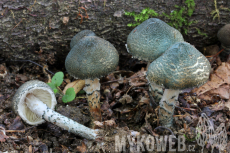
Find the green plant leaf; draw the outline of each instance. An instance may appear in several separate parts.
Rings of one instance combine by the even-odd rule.
[[[193,9],[188,9],[188,15],[190,18],[193,13]]]
[[[184,33],[187,35],[188,30],[184,28]]]
[[[75,98],[75,92],[73,87],[67,89],[65,94],[62,98],[62,101],[65,103],[73,101]]]
[[[61,85],[63,81],[64,77],[64,76],[63,72],[59,72],[55,73],[55,74],[52,78],[51,83],[55,85],[57,87]]]
[[[146,13],[148,10],[148,8],[144,9],[143,9],[141,13],[142,14],[146,14]]]
[[[173,6],[176,8],[181,8],[177,5]]]
[[[51,88],[54,92],[55,94],[58,93],[58,90],[56,86],[52,83],[47,83]]]
[[[153,16],[158,16],[158,12],[157,14],[153,9],[151,9],[147,12]]]
[[[134,25],[130,23],[126,25],[129,27],[132,27]]]
[[[87,93],[83,90],[81,90],[77,93],[80,94],[84,94]]]

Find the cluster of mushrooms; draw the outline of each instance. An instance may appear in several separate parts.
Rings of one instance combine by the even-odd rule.
[[[127,39],[127,51],[135,57],[141,60],[149,61],[147,73],[147,78],[150,84],[150,89],[156,101],[160,104],[159,115],[160,122],[163,126],[170,127],[173,123],[173,114],[180,90],[202,85],[208,80],[211,68],[209,62],[195,47],[184,41],[183,37],[180,32],[157,18],[150,18],[132,30]],[[90,112],[93,120],[101,121],[100,98],[100,85],[99,78],[108,74],[115,70],[118,64],[119,58],[118,52],[112,44],[101,38],[97,37],[95,33],[89,30],[83,30],[73,37],[70,44],[71,50],[66,58],[65,66],[68,73],[75,78],[86,80],[84,89],[86,92]],[[99,130],[86,127],[54,111],[53,110],[57,102],[54,94],[52,90],[46,83],[36,80],[27,82],[20,87],[13,98],[13,107],[16,113],[18,113],[25,122],[31,125],[37,125],[42,123],[48,121],[71,132],[88,139],[95,140],[100,138]]]

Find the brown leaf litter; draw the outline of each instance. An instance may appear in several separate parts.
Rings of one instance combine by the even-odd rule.
[[[205,100],[212,101],[213,97],[218,96],[222,99],[226,100],[225,106],[229,108],[230,110],[230,94],[229,96],[230,88],[230,64],[228,63],[223,62],[210,76],[210,80],[200,87],[198,88],[193,89],[192,92],[196,93],[198,97],[199,98]]]

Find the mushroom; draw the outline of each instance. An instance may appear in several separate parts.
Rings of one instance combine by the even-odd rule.
[[[211,67],[209,62],[206,57],[201,54],[197,49],[188,43],[184,42],[178,42],[173,45],[163,54],[158,58],[151,63],[148,69],[147,74],[147,79],[151,82],[161,86],[165,88],[165,90],[162,98],[160,101],[159,117],[161,125],[168,127],[172,126],[173,120],[174,109],[177,101],[180,90],[193,87],[199,86],[204,84],[209,78]]]
[[[148,62],[148,64],[156,59],[161,55],[172,45],[177,42],[181,42],[184,41],[182,34],[177,30],[161,20],[156,18],[150,18],[142,23],[138,26],[132,30],[132,32],[128,35],[126,48],[129,53],[140,60],[144,60]],[[159,86],[156,85],[152,83],[150,83],[150,89],[154,96],[155,102],[159,103],[163,93],[163,89]]]
[[[224,26],[218,31],[217,36],[220,42],[221,42],[221,47],[225,50],[219,54],[223,57],[228,57],[230,53],[230,24],[227,24]]]
[[[41,81],[36,80],[32,80],[25,83],[19,88],[14,96],[12,101],[13,109],[25,122],[31,125],[37,125],[42,123],[46,121],[50,122],[68,131],[88,139],[96,140],[99,136],[98,134],[98,130],[94,130],[84,126],[54,111],[53,110],[57,102],[56,101],[55,95],[50,87],[45,83]]]
[[[74,46],[75,45],[76,45],[79,40],[86,36],[96,36],[96,34],[90,30],[84,30],[78,33],[71,39],[70,46],[71,50]]]
[[[118,66],[119,57],[118,52],[112,44],[105,40],[96,36],[86,36],[79,41],[71,50],[67,56],[65,62],[65,66],[68,73],[72,76],[76,78],[83,79],[85,80],[85,85],[84,89],[87,97],[91,115],[94,120],[101,121],[100,98],[100,85],[99,78],[108,74],[114,70]]]

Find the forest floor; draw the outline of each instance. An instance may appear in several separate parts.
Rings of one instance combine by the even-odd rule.
[[[186,145],[194,145],[194,150],[187,150],[183,152],[200,152],[202,147],[198,145],[194,138],[197,136],[195,132],[200,117],[202,113],[206,114],[215,130],[224,122],[224,126],[221,130],[226,130],[227,138],[229,138],[230,133],[229,129],[230,123],[229,117],[230,101],[229,97],[230,85],[230,64],[223,60],[221,61],[218,55],[209,59],[212,66],[212,70],[209,81],[201,87],[182,91],[179,96],[179,101],[175,109],[174,118],[174,126],[171,130],[160,127],[158,120],[158,108],[155,104],[148,87],[148,83],[145,77],[147,63],[132,59],[124,59],[121,61],[129,61],[129,70],[125,70],[121,67],[128,64],[128,62],[121,63],[117,70],[109,75],[101,78],[101,108],[103,117],[103,121],[114,121],[115,124],[98,127],[105,130],[106,136],[111,136],[122,131],[138,131],[135,133],[156,136],[168,134],[177,136],[183,134],[186,138]],[[103,144],[98,142],[93,143],[58,127],[48,122],[38,126],[31,126],[22,121],[20,117],[12,111],[12,99],[15,93],[20,86],[27,81],[36,79],[47,82],[48,78],[41,68],[37,66],[26,67],[24,63],[18,63],[6,64],[2,63],[0,66],[0,120],[0,152],[30,152],[28,153],[47,152],[63,153],[72,152],[91,152],[95,151],[106,152],[115,152],[114,142],[107,143]],[[68,103],[63,103],[60,95],[56,95],[57,101],[56,111],[86,126],[90,125],[90,115],[86,98],[82,98],[86,94],[77,94],[77,98],[73,101]],[[204,152],[211,152],[212,146],[210,142],[204,143]],[[230,141],[228,140],[222,144],[227,143],[224,150],[229,153],[230,151]],[[65,79],[67,83],[73,81],[74,79],[65,74]],[[217,144],[213,152],[218,153],[221,144]],[[131,146],[127,143],[125,152],[135,152],[128,148]],[[64,82],[60,87],[63,90],[66,85]],[[49,71],[58,72],[57,68]],[[217,135],[220,133],[214,133]]]

